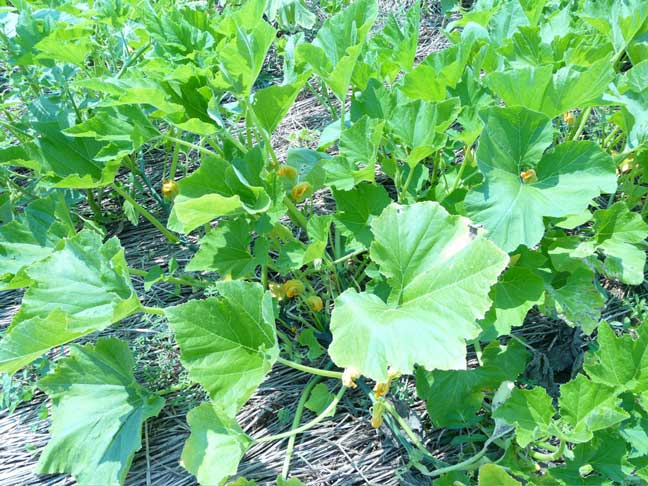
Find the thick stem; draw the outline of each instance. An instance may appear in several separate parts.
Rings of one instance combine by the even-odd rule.
[[[559,445],[557,449],[553,452],[548,454],[536,452],[537,451],[531,451],[531,456],[535,459],[542,462],[549,462],[558,460],[563,455],[565,447],[565,442],[561,440]]]
[[[290,430],[290,431],[274,435],[263,437],[255,440],[256,443],[263,443],[282,439],[299,434],[313,427],[329,417],[341,399],[348,387],[342,386],[335,397],[332,401],[321,414],[311,421],[295,429]]]
[[[169,135],[164,135],[165,139],[166,139],[194,150],[209,156],[217,156],[219,155],[215,152],[206,148]]]
[[[155,315],[164,316],[165,314],[164,309],[157,307],[153,307],[143,306],[143,304],[140,308],[141,311],[146,313]]]
[[[185,383],[181,384],[177,384],[162,390],[157,391],[154,393],[160,396],[164,396],[173,393],[177,392],[182,391],[194,385],[193,383]]]
[[[190,278],[174,277],[172,276],[162,275],[161,280],[167,283],[191,287],[195,287],[204,288],[209,286],[209,283],[201,280]],[[146,270],[142,270],[129,267],[128,270],[131,275],[136,275],[141,277],[145,277],[150,273]]]
[[[277,361],[284,365],[298,370],[304,372],[324,377],[337,379],[341,380],[343,374],[340,372],[319,369],[300,364],[283,358],[278,356]]]
[[[367,248],[363,248],[355,251],[332,261],[331,264],[336,265],[340,263],[343,263],[348,260],[356,256],[364,253],[369,250],[365,249]]]
[[[118,194],[132,205],[136,211],[152,224],[172,243],[177,244],[181,241],[173,234],[156,218],[138,203],[120,186],[114,182],[111,186]]]
[[[305,217],[288,196],[285,196],[283,200],[284,203],[287,208],[287,213],[293,223],[299,226],[303,231],[307,233],[307,221]]]
[[[591,106],[582,111],[580,115],[579,122],[575,131],[569,139],[576,141],[580,136],[585,127],[590,115],[592,111]]]
[[[306,402],[316,384],[321,381],[321,377],[315,376],[306,386],[303,391],[297,406],[291,428],[293,430],[298,428],[302,417]],[[291,459],[293,453],[297,435],[292,435],[289,439],[281,474],[284,479],[287,479],[289,471]]]

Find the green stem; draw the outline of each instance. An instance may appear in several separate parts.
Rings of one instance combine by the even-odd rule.
[[[169,171],[169,175],[168,180],[172,181],[175,180],[175,175],[179,158],[179,154],[180,144],[176,143],[175,142],[174,146],[171,163]]]
[[[177,384],[172,386],[165,389],[154,392],[156,395],[160,396],[164,396],[173,393],[177,392],[182,391],[194,385],[193,383],[183,383],[181,384]]]
[[[392,405],[385,399],[384,404],[385,410],[393,417],[417,449],[419,449],[425,456],[436,464],[442,463],[435,457],[428,451],[426,447],[411,429],[405,420],[400,416]]]
[[[116,78],[119,79],[132,64],[134,62],[152,45],[148,42],[142,46],[125,61],[120,70],[116,75]]]
[[[261,282],[264,289],[268,289],[268,269],[267,265],[262,265],[261,268]]]
[[[540,453],[535,451],[531,451],[531,456],[535,459],[542,462],[548,462],[555,461],[563,455],[565,447],[565,442],[561,440],[557,449],[557,450],[552,453],[548,454]]]
[[[198,279],[177,277],[169,276],[165,275],[161,277],[162,281],[172,284],[185,286],[192,287],[197,287],[204,288],[209,286],[209,283]],[[130,274],[135,275],[142,277],[146,277],[150,271],[137,269],[130,267],[129,266],[128,270]]]
[[[298,428],[302,417],[306,402],[316,384],[320,382],[322,378],[316,375],[307,385],[304,389],[298,402],[291,428],[293,430]],[[290,436],[287,447],[281,475],[285,479],[287,479],[289,471],[291,459],[294,449],[297,434]]]
[[[428,475],[431,477],[438,477],[451,472],[471,469],[481,458],[485,456],[491,443],[510,432],[508,429],[506,432],[492,436],[486,441],[482,449],[473,456],[459,463],[449,466],[437,469],[433,471]]]
[[[157,307],[150,307],[141,305],[140,308],[141,311],[146,313],[155,315],[164,316],[165,314],[164,309]]]
[[[199,145],[194,144],[178,138],[164,134],[164,138],[171,141],[197,151],[206,155],[211,156],[217,156],[219,155],[215,152]]]
[[[297,428],[283,433],[259,438],[254,440],[257,443],[263,443],[282,439],[299,434],[313,427],[329,417],[341,399],[347,389],[346,387],[342,386],[333,400],[315,419]]]
[[[342,372],[338,372],[334,371],[324,370],[303,365],[294,362],[283,358],[279,356],[277,359],[278,362],[286,366],[293,368],[297,370],[315,375],[329,378],[342,379]]]
[[[330,103],[329,100],[320,94],[316,89],[311,86],[310,82],[307,82],[306,85],[307,89],[311,92],[330,113],[334,119],[338,118],[338,114]]]
[[[366,248],[362,248],[355,251],[339,258],[331,262],[332,265],[336,265],[344,262],[358,255],[365,253],[367,250]]]
[[[287,208],[287,213],[291,220],[305,232],[307,233],[307,221],[305,217],[289,197],[290,196],[285,196],[283,200],[284,203]]]
[[[399,194],[399,201],[400,203],[403,195],[403,194],[407,195],[409,187],[410,186],[414,175],[415,169],[408,165],[409,169],[408,175],[405,181],[404,185]]]
[[[615,126],[608,136],[604,139],[602,144],[603,148],[607,150],[610,146],[611,143],[617,133],[620,129],[618,126]]]
[[[472,162],[472,155],[470,147],[466,147],[463,159],[458,173],[451,189],[448,193],[449,194],[455,191],[458,187],[461,181],[462,177],[467,165]]]
[[[570,138],[572,140],[577,140],[580,136],[585,127],[590,115],[592,111],[592,107],[588,107],[580,113],[579,122],[575,131]]]
[[[97,222],[102,222],[104,218],[101,209],[97,203],[92,189],[86,189],[87,200],[89,205],[92,210],[94,215]]]
[[[152,224],[172,243],[177,244],[181,241],[173,234],[156,218],[137,202],[121,187],[116,182],[110,185],[118,194],[132,205],[136,211]]]

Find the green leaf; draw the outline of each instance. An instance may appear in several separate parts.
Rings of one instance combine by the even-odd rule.
[[[364,116],[353,123],[350,127],[343,130],[340,135],[339,151],[341,155],[351,162],[364,164],[373,166],[375,164],[379,145],[383,134],[384,121],[379,121],[366,116]]]
[[[608,208],[596,211],[593,215],[596,244],[596,248],[604,253],[606,257],[603,268],[608,277],[617,279],[626,284],[638,285],[644,281],[644,270],[646,258],[642,245],[648,236],[648,225],[643,220],[640,214],[630,211],[624,202],[618,202]]]
[[[105,108],[97,110],[92,117],[63,131],[64,134],[72,137],[92,139],[108,143],[93,157],[98,161],[108,161],[127,156],[154,138],[159,136],[160,132],[156,129],[139,107],[133,106],[121,106],[116,108]]]
[[[192,431],[183,448],[181,462],[182,466],[195,476],[201,485],[219,485],[224,483],[228,477],[236,473],[239,462],[254,441],[246,434],[231,416],[214,403],[205,402],[188,412],[187,420]]]
[[[371,184],[361,184],[349,191],[342,191],[334,190],[333,193],[335,199],[337,211],[335,218],[347,229],[352,233],[356,240],[368,248],[373,238],[370,228],[370,225],[373,219],[381,214],[384,209],[391,203],[391,199],[387,193],[383,186]]]
[[[329,390],[326,384],[320,383],[314,387],[308,399],[305,404],[305,407],[318,415],[322,413],[327,408],[334,398],[334,395]],[[335,414],[335,410],[331,410],[328,416],[332,416]]]
[[[567,459],[565,467],[555,467],[550,470],[550,479],[561,479],[566,486],[576,486],[581,485],[596,486],[622,484],[630,477],[633,469],[627,460],[626,446],[624,440],[612,430],[605,430],[597,433],[592,441],[577,445],[573,451],[573,459]],[[592,472],[584,477],[579,473],[584,466]]]
[[[130,281],[123,251],[116,237],[102,244],[100,236],[90,230],[84,230],[73,238],[63,241],[51,255],[23,271],[32,284],[23,297],[22,306],[0,342],[0,372],[13,373],[54,347],[99,330],[103,329],[137,311],[141,305]]]
[[[443,101],[447,99],[447,88],[454,88],[461,79],[467,64],[473,43],[468,41],[430,54],[410,72],[406,74],[398,84],[398,89],[408,97],[414,100],[433,101]]]
[[[486,390],[494,393],[502,382],[515,380],[525,369],[528,355],[523,345],[515,341],[510,341],[507,346],[501,346],[497,343],[492,343],[485,348],[482,357],[483,365],[475,369],[463,370],[437,370],[428,372],[418,367],[416,374],[417,395],[426,401],[428,412],[433,423],[437,427],[465,428],[469,425],[476,423],[481,419],[477,414],[482,407]]]
[[[233,280],[246,277],[253,273],[259,263],[251,253],[251,249],[253,226],[247,222],[243,217],[221,221],[217,227],[211,230],[200,240],[200,247],[186,267],[186,271],[213,271],[218,273],[222,276],[230,275]]]
[[[269,137],[291,108],[297,96],[300,92],[306,80],[305,76],[301,76],[294,83],[285,85],[272,85],[254,92],[251,105],[258,128],[264,130]]]
[[[390,205],[372,224],[374,239],[371,248],[371,257],[379,266],[392,290],[388,303],[383,302],[378,296],[349,289],[337,298],[331,321],[333,340],[328,352],[339,367],[355,367],[363,374],[377,381],[387,381],[387,368],[410,374],[415,363],[429,370],[438,369],[465,369],[465,340],[474,337],[480,332],[476,322],[490,306],[488,292],[507,262],[509,258],[493,244],[479,235],[473,236],[468,219],[450,215],[437,203],[423,202],[408,206]],[[466,304],[459,307],[450,304],[458,300]]]
[[[52,437],[42,454],[37,465],[37,472],[50,474],[67,472],[73,475],[79,485],[114,484],[123,484],[134,454],[141,446],[141,431],[144,421],[157,415],[164,405],[164,399],[151,393],[136,382],[133,373],[134,359],[125,342],[112,338],[100,338],[95,345],[73,346],[70,356],[61,360],[54,373],[41,379],[38,386],[49,395],[53,403],[51,433]]]
[[[523,484],[513,478],[501,467],[495,464],[484,464],[479,469],[479,475],[478,486],[519,486]]]
[[[545,284],[546,298],[541,310],[550,315],[554,309],[558,317],[562,319],[571,326],[580,326],[586,334],[591,334],[599,323],[602,309],[605,304],[605,298],[596,286],[596,274],[582,263],[566,279],[559,287],[553,284]],[[559,275],[558,281],[562,280]]]
[[[497,336],[508,335],[513,327],[521,326],[529,310],[534,306],[542,302],[544,294],[544,280],[529,268],[514,266],[506,270],[492,289],[490,295],[493,305],[481,323],[486,332],[496,332]]]
[[[643,325],[637,329],[638,339],[633,339],[629,334],[617,337],[609,325],[605,323],[599,327],[597,340],[599,348],[596,352],[588,354],[586,358],[585,371],[594,382],[613,387],[636,392],[648,390],[648,346],[648,333]]]
[[[274,323],[274,314],[271,295],[258,284],[238,281],[218,282],[215,287],[221,295],[203,300],[195,300],[164,310],[181,350],[181,360],[192,379],[204,387],[217,405],[227,414],[234,416],[265,378],[277,358],[279,351]]]
[[[640,0],[586,0],[578,16],[591,25],[605,36],[612,42],[615,52],[620,52],[624,50],[635,36],[643,29],[645,32],[645,23],[648,18],[648,5]]]
[[[233,35],[221,41],[217,47],[218,53],[217,57],[219,69],[215,81],[216,85],[229,90],[236,95],[242,98],[248,97],[261,70],[266,54],[276,35],[276,30],[260,17],[252,20],[253,25],[246,26],[233,15],[233,21],[235,28]]]
[[[509,424],[515,426],[516,432],[516,441],[521,447],[525,447],[532,442],[547,435],[548,429],[555,411],[551,399],[543,388],[537,387],[530,389],[514,389],[509,398],[493,412],[493,418],[500,419]]]
[[[531,248],[540,241],[544,233],[543,216],[562,217],[583,211],[593,198],[604,192],[614,192],[617,184],[613,159],[592,142],[566,142],[543,154],[552,141],[551,121],[543,115],[521,108],[489,108],[481,114],[486,125],[477,152],[478,166],[485,179],[484,183],[468,193],[465,203],[468,213],[476,223],[483,224],[489,232],[489,237],[506,251],[513,251],[521,244]],[[520,173],[530,169],[536,170],[537,181],[525,183],[521,178]]]
[[[459,98],[452,98],[445,101],[435,103],[418,100],[408,103],[398,103],[388,121],[388,128],[404,146],[407,154],[406,162],[412,168],[423,159],[431,155],[442,148],[445,141],[444,131],[454,122],[460,110]]]
[[[589,380],[580,373],[575,379],[561,386],[559,403],[561,419],[570,426],[569,437],[569,442],[586,442],[592,439],[594,432],[608,428],[628,418],[629,414],[619,407],[618,391],[613,387],[595,383]]]
[[[8,280],[20,273],[22,269],[50,255],[59,241],[63,238],[71,234],[74,229],[69,219],[68,209],[62,198],[53,195],[46,198],[36,200],[27,206],[22,217],[0,226],[0,278]],[[8,283],[6,289],[29,284],[18,277],[15,281]]]
[[[375,0],[359,0],[351,4],[344,10],[326,20],[311,44],[304,44],[300,45],[297,52],[299,57],[309,64],[315,72],[333,92],[340,101],[345,99],[355,64],[364,44],[366,37],[376,18],[377,9]]]
[[[72,126],[73,115],[65,112],[63,107],[46,100],[41,100],[30,107],[35,119],[30,125],[39,135],[35,142],[35,146],[25,145],[30,158],[39,162],[41,172],[54,178],[57,187],[66,188],[89,188],[108,185],[113,181],[120,164],[118,159],[103,161],[100,152],[106,145],[94,139],[72,137],[65,134],[64,130]]]
[[[179,194],[175,199],[168,223],[168,227],[176,232],[188,233],[220,216],[240,214],[246,212],[252,214],[265,211],[270,206],[270,198],[262,187],[252,186],[246,183],[241,177],[233,165],[219,158],[210,156],[204,159],[199,169],[179,182]]]
[[[614,76],[613,67],[608,56],[589,66],[580,66],[570,65],[560,68],[555,74],[551,65],[524,67],[502,71],[494,72],[485,77],[484,83],[501,98],[508,107],[519,106],[542,113],[552,118],[572,109],[592,106],[600,102],[601,97]]]

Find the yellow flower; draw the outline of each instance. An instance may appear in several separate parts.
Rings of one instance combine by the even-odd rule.
[[[345,369],[343,373],[342,380],[343,386],[350,388],[356,388],[357,386],[354,380],[360,377],[361,375],[360,371],[357,368],[351,367]]]
[[[523,182],[527,184],[537,182],[537,177],[536,172],[533,168],[528,170],[520,172],[520,176]]]
[[[163,196],[167,199],[174,199],[179,192],[178,184],[174,181],[170,180],[165,180],[162,184],[162,192]]]
[[[304,292],[304,286],[302,282],[298,280],[292,279],[285,282],[283,286],[285,294],[287,298],[292,298]]]
[[[373,390],[376,398],[380,398],[387,395],[390,389],[392,381],[397,378],[401,376],[400,372],[390,368],[388,371],[388,377],[387,382],[377,382]]]
[[[322,311],[323,307],[323,302],[322,300],[319,296],[313,295],[311,296],[310,296],[306,299],[306,303],[310,309],[310,310],[314,312],[318,312]]]
[[[277,173],[277,175],[281,177],[287,177],[293,179],[297,176],[297,172],[296,171],[293,167],[286,165],[282,165],[278,168]]]
[[[302,182],[295,185],[291,190],[291,195],[292,199],[296,201],[300,201],[307,192],[311,190],[312,186],[307,182]]]
[[[383,400],[379,400],[375,402],[372,408],[371,424],[373,428],[377,429],[381,426],[383,422],[383,418],[384,410],[385,409]]]
[[[389,391],[390,386],[390,382],[377,382],[373,389],[376,398],[380,398],[384,396],[386,396]]]
[[[563,113],[563,118],[565,123],[570,126],[574,124],[575,122],[575,118],[574,114],[570,111]]]

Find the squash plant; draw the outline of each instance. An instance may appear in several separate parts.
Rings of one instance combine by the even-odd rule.
[[[286,481],[295,436],[329,419],[348,388],[360,387],[374,403],[366,417],[374,427],[390,427],[402,439],[418,472],[441,484],[638,484],[648,479],[645,424],[648,419],[648,324],[634,323],[628,333],[600,319],[606,297],[601,278],[632,286],[644,282],[648,89],[648,4],[641,0],[479,0],[468,9],[441,2],[452,15],[444,30],[449,46],[417,60],[422,9],[418,4],[374,27],[378,12],[375,0],[356,0],[321,23],[305,2],[248,1],[229,6],[124,2],[18,2],[0,9],[3,76],[0,163],[0,273],[3,291],[23,289],[22,304],[0,341],[0,372],[14,374],[56,347],[84,338],[36,384],[52,401],[51,439],[38,460],[37,473],[70,473],[79,484],[123,484],[141,440],[142,424],[162,411],[166,397],[184,386],[152,391],[136,381],[133,354],[124,340],[88,337],[135,314],[149,313],[168,323],[192,385],[200,385],[210,398],[187,414],[190,433],[179,461],[202,485],[225,483],[253,444],[290,439],[286,465],[277,482]],[[513,333],[533,307],[576,328],[592,340],[583,369],[560,387],[559,398],[522,376],[531,355],[524,340]],[[237,424],[236,416],[274,366],[286,366],[317,376],[304,390],[291,428],[278,435],[251,437]],[[484,436],[479,452],[452,465],[437,459],[389,401],[391,385],[405,375],[415,375],[417,397],[426,402],[430,424],[452,430],[472,427]],[[195,250],[181,273],[129,267],[118,237],[104,238],[101,227],[127,219],[135,224],[146,218],[171,244]],[[309,92],[331,116],[314,144],[294,147],[279,156],[273,136],[303,91]],[[209,296],[166,308],[144,307],[131,280],[133,275],[208,291]],[[338,389],[314,419],[302,424],[304,405],[323,378]],[[153,186],[145,153],[155,148],[166,155],[161,187]],[[317,368],[295,349],[306,342],[327,352],[328,366]],[[311,201],[325,193],[333,195],[335,211],[320,213]],[[475,350],[480,366],[467,368],[467,348]],[[297,301],[296,313],[283,314],[286,304]],[[143,197],[155,200],[155,210],[144,208]]]

